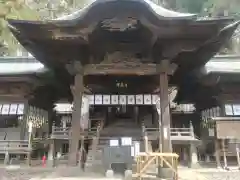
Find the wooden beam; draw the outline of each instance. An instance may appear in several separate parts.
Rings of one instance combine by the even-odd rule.
[[[111,74],[130,75],[152,75],[157,73],[157,66],[154,64],[130,64],[119,63],[115,64],[89,64],[85,66],[84,67],[84,75],[94,75],[107,74]]]
[[[110,64],[89,64],[84,66],[84,75],[100,75],[109,74],[128,75],[151,75],[158,74],[162,72],[166,72],[166,68],[167,67],[158,67],[158,65],[154,64],[146,64],[142,63],[140,64],[118,63],[114,63]],[[168,68],[167,71],[169,75],[172,75],[175,71],[177,67],[175,64],[170,64],[167,68]]]

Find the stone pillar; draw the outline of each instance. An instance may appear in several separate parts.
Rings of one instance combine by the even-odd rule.
[[[71,124],[71,132],[69,138],[69,157],[68,161],[69,165],[76,166],[77,166],[78,157],[77,159],[78,153],[79,143],[80,137],[80,133],[81,129],[80,125],[82,101],[83,89],[84,91],[83,82],[83,75],[79,73],[75,75],[74,84],[73,88],[72,86],[73,102],[72,123]]]
[[[197,148],[195,144],[193,143],[190,144],[190,149],[189,154],[190,152],[189,157],[189,168],[195,168],[199,167],[198,158],[197,152]]]
[[[218,139],[215,139],[215,156],[217,168],[221,168],[220,157],[220,150],[219,143]]]
[[[183,159],[184,163],[188,162],[188,158],[189,160],[188,156],[189,158],[188,151],[187,147],[184,147],[183,150]]]
[[[55,165],[55,140],[52,140],[50,143],[48,152],[47,165],[51,167],[54,167]]]
[[[27,154],[27,165],[30,166],[31,166],[31,149]]]
[[[170,137],[170,120],[171,122],[170,113],[169,103],[168,86],[168,75],[169,65],[167,60],[163,60],[160,66],[161,66],[160,77],[160,106],[161,112],[159,116],[159,125],[161,125],[162,137],[162,152],[165,153],[171,153],[172,151],[172,145]],[[173,173],[171,169],[164,163],[163,162],[163,167],[160,167],[160,164],[158,170],[158,175],[160,178],[165,179],[171,178],[173,177]]]
[[[210,157],[207,153],[206,155],[205,162],[210,163]]]

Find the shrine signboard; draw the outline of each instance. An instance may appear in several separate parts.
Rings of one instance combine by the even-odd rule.
[[[89,100],[89,105],[155,105],[160,96],[156,95],[148,94],[130,95],[106,95],[96,94],[94,95],[87,95],[87,96]]]
[[[240,121],[230,121],[232,120],[227,121],[219,120],[220,121],[216,121],[216,126],[217,138],[220,139],[238,139],[240,136],[240,130],[239,132],[240,126]]]

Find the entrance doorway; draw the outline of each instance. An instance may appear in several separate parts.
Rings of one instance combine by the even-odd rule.
[[[133,106],[125,105],[121,105],[116,107],[115,108],[114,115],[115,119],[133,119],[134,116],[132,115],[134,114],[133,110]]]

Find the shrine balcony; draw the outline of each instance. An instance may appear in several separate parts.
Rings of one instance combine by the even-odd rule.
[[[32,151],[32,148],[27,140],[0,140],[0,154],[5,154],[7,152],[10,154],[27,154],[28,152]]]
[[[69,127],[59,127],[53,126],[52,129],[51,139],[69,139],[70,133],[71,128]],[[83,136],[91,139],[92,138],[97,136],[97,128],[90,128],[92,129],[88,129],[83,132],[80,132],[80,136]]]
[[[180,141],[178,142],[186,141],[186,142],[198,140],[198,139],[195,138],[195,135],[192,129],[193,128],[171,128],[170,135],[171,133],[171,140],[175,142]],[[61,127],[57,127],[53,126],[52,129],[51,139],[69,139],[70,132],[70,128],[68,127],[65,128]],[[143,135],[141,136],[147,135],[150,141],[151,140],[157,140],[159,136],[159,132],[158,128],[146,128],[142,131],[143,133],[139,136]],[[91,128],[79,134],[90,139],[97,136],[97,128]]]

